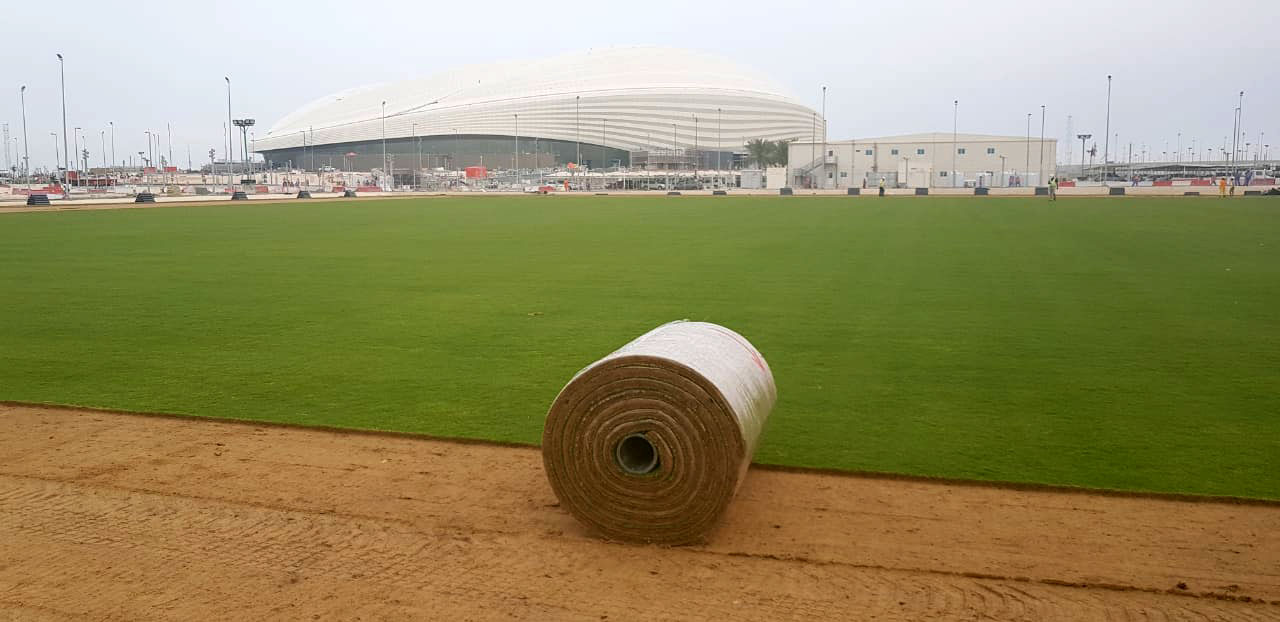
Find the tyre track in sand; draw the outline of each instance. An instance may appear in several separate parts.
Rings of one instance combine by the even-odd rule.
[[[721,528],[699,547],[665,548],[625,545],[595,540],[555,504],[534,449],[0,404],[0,604],[0,619],[514,619],[724,619],[1277,620],[1280,614],[1280,508],[992,488],[753,469]]]

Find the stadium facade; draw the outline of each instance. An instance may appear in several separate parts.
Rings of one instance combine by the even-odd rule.
[[[750,139],[787,140],[822,134],[821,120],[816,112],[785,95],[777,85],[736,63],[709,54],[669,48],[634,47],[599,50],[544,59],[466,67],[427,78],[355,88],[315,100],[281,119],[256,141],[255,149],[275,167],[352,170],[386,170],[383,164],[384,137],[389,168],[399,177],[419,168],[482,166],[494,169],[564,166],[571,162],[589,168],[631,165],[632,153],[646,153],[648,163],[700,160],[701,167],[729,166],[735,153]]]

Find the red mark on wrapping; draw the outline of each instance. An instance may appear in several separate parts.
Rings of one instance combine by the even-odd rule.
[[[743,346],[757,366],[764,372],[769,373],[766,364],[754,348],[743,338],[734,333],[715,325],[711,325],[708,327],[717,332],[724,334]]]

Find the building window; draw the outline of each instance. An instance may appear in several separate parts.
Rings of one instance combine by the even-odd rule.
[[[829,150],[827,154],[829,156],[834,156],[834,152],[833,150]]]
[[[994,147],[988,147],[985,152],[989,155],[993,155],[997,152],[996,151]]]
[[[847,178],[848,176],[848,172],[846,171],[841,171],[840,173],[840,177],[843,178]]]
[[[833,173],[829,172],[828,173],[828,179],[832,179],[833,177]]]
[[[866,149],[864,153],[865,153],[865,155],[869,156],[873,155],[873,150],[871,149]]]
[[[916,155],[924,155],[926,151],[922,148],[918,148],[916,151]]]
[[[947,177],[948,173],[947,171],[940,171],[939,175],[941,176],[939,177]]]
[[[895,155],[893,156],[899,155],[899,150],[895,148],[896,149],[891,149],[891,155]]]
[[[965,155],[966,153],[966,148],[958,148],[958,154],[961,155]]]

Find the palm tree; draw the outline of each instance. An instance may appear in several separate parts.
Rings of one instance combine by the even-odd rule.
[[[761,168],[769,166],[773,160],[773,146],[771,142],[759,138],[750,140],[746,144],[746,148],[752,161],[754,162],[756,167]]]
[[[789,140],[778,140],[770,143],[770,160],[773,165],[783,167],[787,166],[789,159]]]

